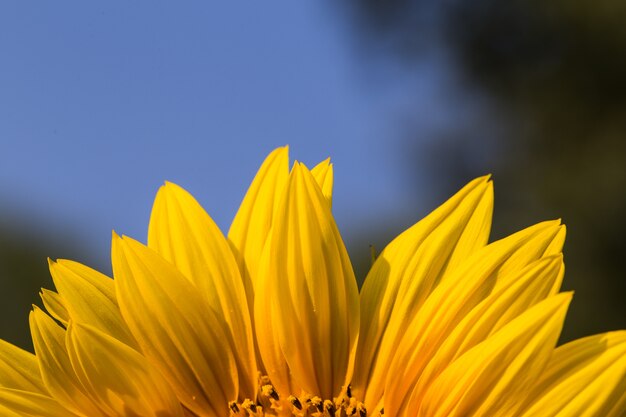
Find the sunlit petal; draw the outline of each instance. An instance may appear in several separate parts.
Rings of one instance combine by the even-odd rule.
[[[23,350],[7,342],[0,340],[0,387],[4,388],[31,391],[41,393],[48,393],[42,380],[37,359],[32,353]]]
[[[432,290],[441,282],[447,271],[453,270],[456,265],[478,249],[486,244],[490,228],[493,199],[492,185],[486,176],[471,182],[443,205],[391,242],[377,258],[363,286],[360,297],[361,313],[361,326],[356,368],[352,382],[353,391],[357,397],[363,399],[370,409],[380,404],[383,395],[386,375],[399,338],[405,333],[411,321]]]
[[[195,284],[225,329],[230,349],[234,354],[239,372],[240,394],[243,398],[253,398],[256,394],[258,377],[257,372],[251,320],[244,286],[239,269],[228,243],[217,226],[192,196],[176,184],[167,183],[160,188],[154,203],[148,235],[148,246],[159,253]]]
[[[128,416],[157,417],[165,416],[172,417],[183,417],[183,411],[175,395],[158,371],[149,364],[146,358],[122,342],[92,327],[76,323],[68,327],[67,339],[70,359],[80,381],[90,394],[107,413],[107,415],[123,417]]]
[[[437,350],[414,385],[410,396],[402,402],[401,410],[417,409],[425,392],[435,379],[447,366],[472,347],[485,340],[505,325],[534,305],[551,295],[551,290],[555,283],[561,279],[563,270],[562,255],[553,255],[533,262],[519,272],[516,277],[510,280],[508,285],[494,291],[468,313],[454,329]]]
[[[323,195],[325,196],[328,201],[332,204],[332,197],[334,178],[333,165],[330,161],[330,157],[315,166],[311,171],[311,173],[319,185]]]
[[[30,315],[30,324],[33,342],[40,368],[42,379],[52,397],[62,404],[68,409],[82,416],[99,416],[104,413],[97,407],[85,392],[84,388],[79,381],[71,364],[65,343],[65,330],[58,325],[47,315],[36,306]]]
[[[521,415],[529,417],[540,414],[547,417],[556,416],[572,417],[583,416],[597,416],[616,417],[623,416],[626,411],[626,331],[620,331],[583,338],[564,345],[555,350],[542,376],[534,385],[524,401],[516,400],[515,405],[523,404]]]
[[[43,288],[40,293],[40,294],[44,307],[53,318],[65,326],[67,326],[70,316],[68,311],[62,298],[57,292]]]
[[[14,389],[0,388],[0,412],[3,417],[75,417],[78,415],[71,412],[52,398],[44,394]],[[96,417],[100,415],[92,415],[89,417]]]
[[[272,230],[272,238],[265,256],[269,257],[266,269],[262,271],[267,303],[273,307],[262,316],[273,320],[274,332],[278,337],[280,347],[295,379],[301,387],[311,394],[332,399],[349,380],[359,321],[358,293],[351,265],[344,246],[331,214],[329,206],[311,173],[302,164],[296,163],[289,178],[289,184],[278,211],[278,219]],[[261,345],[261,351],[264,361],[266,347]]]
[[[93,326],[109,335],[134,348],[138,347],[121,315],[115,294],[115,289],[113,280],[94,270],[78,263],[65,260],[60,260],[56,262],[49,261],[49,268],[55,284],[70,319],[76,322],[83,323]]]
[[[224,342],[226,336],[220,323],[192,283],[170,264],[149,248],[132,239],[114,236],[112,253],[113,267],[117,291],[117,296],[122,314],[142,350],[153,365],[161,371],[173,388],[181,402],[192,411],[200,416],[221,416],[226,412],[228,402],[237,399],[238,389],[237,370],[232,353]]]
[[[524,268],[542,256],[544,252],[536,247],[545,248],[559,232],[559,222],[547,222],[529,228],[487,246],[477,251],[451,273],[449,277],[433,290],[420,309],[410,322],[399,343],[387,354],[393,356],[385,386],[385,411],[395,415],[406,406],[409,397],[423,370],[449,335],[473,309],[491,293],[499,290],[498,282],[509,282],[515,278],[510,263],[514,263],[517,268]]]
[[[246,194],[228,232],[228,238],[234,248],[242,273],[250,308],[253,311],[254,289],[258,267],[265,242],[269,233],[279,199],[287,183],[289,172],[289,165],[288,146],[277,149],[270,153],[261,166]]]
[[[469,350],[455,361],[442,373],[428,390],[417,415],[446,417],[476,415],[480,416],[507,415],[507,399],[518,394],[534,383],[544,369],[560,334],[567,307],[571,299],[571,293],[563,293],[551,297],[537,304],[499,330],[492,336]]]

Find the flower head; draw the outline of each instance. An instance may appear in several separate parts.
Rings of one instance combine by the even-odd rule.
[[[543,222],[488,245],[494,191],[489,176],[473,180],[440,207],[392,241],[374,261],[360,292],[343,241],[331,213],[333,167],[327,159],[311,170],[297,161],[289,171],[287,147],[270,153],[250,187],[226,238],[192,196],[177,185],[166,183],[157,194],[150,221],[147,244],[113,234],[112,258],[114,280],[80,263],[64,260],[50,261],[50,269],[57,291],[43,290],[41,294],[47,313],[34,306],[30,319],[35,355],[0,340],[0,414],[8,416],[83,417],[116,416],[124,417],[327,416],[623,416],[626,412],[626,330],[602,334],[555,347],[572,293],[562,293],[564,226],[558,221]]]

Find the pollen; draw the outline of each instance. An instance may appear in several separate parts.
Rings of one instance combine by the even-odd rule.
[[[256,402],[246,399],[241,402],[234,401],[229,403],[230,417],[263,417],[268,416],[291,417],[346,417],[350,416],[361,417],[369,417],[365,404],[352,396],[350,386],[346,387],[339,396],[329,399],[325,399],[303,392],[299,395],[290,395],[282,399],[267,376],[262,376]],[[378,412],[369,416],[381,416],[383,412]]]

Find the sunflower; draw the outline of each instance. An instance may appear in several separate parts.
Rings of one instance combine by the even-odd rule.
[[[178,186],[168,182],[159,189],[152,211],[147,244],[113,234],[112,259],[114,280],[80,263],[64,260],[50,261],[50,270],[57,291],[41,290],[46,312],[35,306],[29,317],[35,355],[0,340],[0,414],[4,416],[62,417],[321,416],[626,416],[626,331],[609,332],[556,346],[572,293],[559,292],[564,272],[562,252],[566,229],[558,220],[540,223],[488,245],[493,201],[493,185],[488,176],[472,181],[432,213],[397,237],[374,260],[360,292],[343,242],[331,213],[333,170],[328,159],[310,170],[297,161],[289,171],[287,147],[273,151],[261,166],[226,237],[191,195]]]

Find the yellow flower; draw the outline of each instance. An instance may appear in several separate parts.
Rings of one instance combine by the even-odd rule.
[[[353,416],[626,416],[626,331],[606,333],[555,347],[572,294],[559,292],[563,275],[562,247],[566,230],[558,220],[540,223],[488,245],[493,199],[489,177],[475,179],[435,211],[393,240],[375,260],[359,294],[348,255],[331,213],[333,171],[328,159],[311,170],[297,162],[289,172],[287,147],[270,153],[249,189],[226,238],[190,194],[168,182],[158,192],[151,215],[147,246],[127,237],[112,236],[113,280],[81,264],[64,260],[49,263],[57,292],[43,289],[41,296],[48,313],[34,306],[30,319],[35,355],[0,340],[0,415],[10,417],[123,416],[127,417],[240,416]]]

